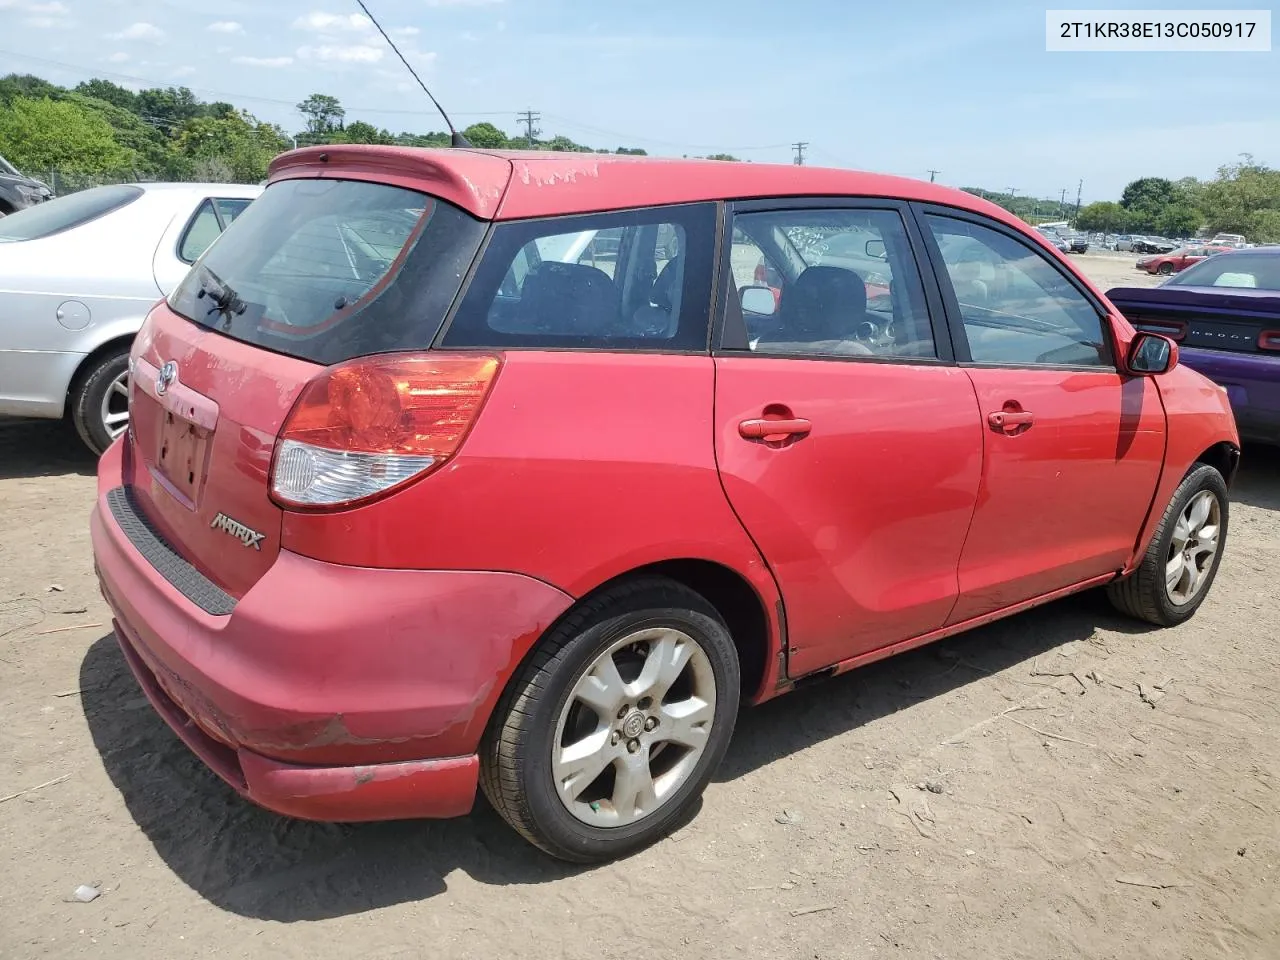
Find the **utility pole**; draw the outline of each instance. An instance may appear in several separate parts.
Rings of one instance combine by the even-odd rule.
[[[533,147],[536,135],[542,132],[533,125],[541,119],[540,115],[531,110],[527,110],[517,115],[518,121],[526,125],[526,137],[529,148]]]
[[[795,165],[804,165],[804,150],[809,146],[808,142],[797,142],[792,145],[796,153],[795,159],[794,161]]]
[[[935,182],[936,175],[942,171],[933,169],[929,169],[928,171],[930,175],[930,183]]]
[[[1063,188],[1061,192],[1059,216],[1061,217],[1065,216],[1065,197],[1067,188]]]
[[[1077,198],[1075,208],[1075,216],[1077,219],[1080,211],[1083,180],[1081,178],[1078,184]]]
[[[1016,197],[1017,187],[1010,186],[1006,188],[1011,200]]]

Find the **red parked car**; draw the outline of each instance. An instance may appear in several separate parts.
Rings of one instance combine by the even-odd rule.
[[[1230,251],[1232,248],[1224,246],[1199,246],[1195,247],[1181,247],[1169,253],[1150,256],[1139,259],[1134,267],[1149,273],[1166,276],[1179,272],[1200,261],[1216,254]]]
[[[739,706],[1084,589],[1105,585],[1120,610],[1161,625],[1185,621],[1205,598],[1222,553],[1239,442],[1224,391],[1178,363],[1175,343],[1134,329],[1072,265],[1010,214],[969,194],[905,179],[794,166],[335,145],[298,150],[274,161],[268,187],[148,318],[131,352],[131,427],[102,457],[92,535],[97,568],[124,655],[149,699],[182,739],[231,786],[256,803],[294,817],[343,821],[465,815],[479,787],[514,828],[553,856],[589,863],[628,853],[663,836],[696,801],[726,751]],[[887,294],[870,300],[858,271],[809,256],[813,243],[857,232]],[[735,230],[786,277],[781,294],[730,279]]]

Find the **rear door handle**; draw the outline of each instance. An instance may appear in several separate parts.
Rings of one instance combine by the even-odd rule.
[[[1027,411],[996,411],[988,414],[988,422],[994,428],[1009,433],[1016,432],[1021,426],[1031,426],[1034,422],[1034,413]]]
[[[742,437],[748,439],[774,440],[806,435],[811,431],[811,421],[801,418],[789,419],[752,419],[739,422],[739,432]]]

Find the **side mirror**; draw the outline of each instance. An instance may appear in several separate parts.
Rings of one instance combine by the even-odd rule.
[[[1176,344],[1170,339],[1160,335],[1146,332],[1139,332],[1131,343],[1128,358],[1128,367],[1131,373],[1143,376],[1154,376],[1166,373],[1175,367],[1179,358]]]
[[[761,316],[771,316],[776,312],[777,304],[773,290],[766,286],[746,286],[739,291],[743,312]]]
[[[866,242],[865,247],[865,253],[870,259],[887,260],[887,251],[886,246],[883,240],[871,240]]]

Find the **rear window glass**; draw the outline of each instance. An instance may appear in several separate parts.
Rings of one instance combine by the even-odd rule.
[[[125,206],[140,197],[144,191],[139,187],[128,185],[113,185],[99,187],[68,195],[16,212],[0,219],[0,241],[24,241],[41,239],[82,225]]]
[[[707,345],[715,218],[715,207],[709,204],[645,209],[579,216],[503,223],[496,226],[467,294],[443,338],[444,347],[556,348],[703,351]]]
[[[1189,268],[1167,281],[1167,285],[1176,286],[1229,287],[1280,291],[1280,253],[1268,254],[1232,253],[1205,260]]]
[[[449,204],[421,193],[383,184],[325,179],[296,179],[272,184],[230,224],[219,242],[210,247],[170,297],[170,306],[178,313],[233,338],[295,357],[328,364],[366,354],[428,348],[438,331],[484,236],[484,224]]]

